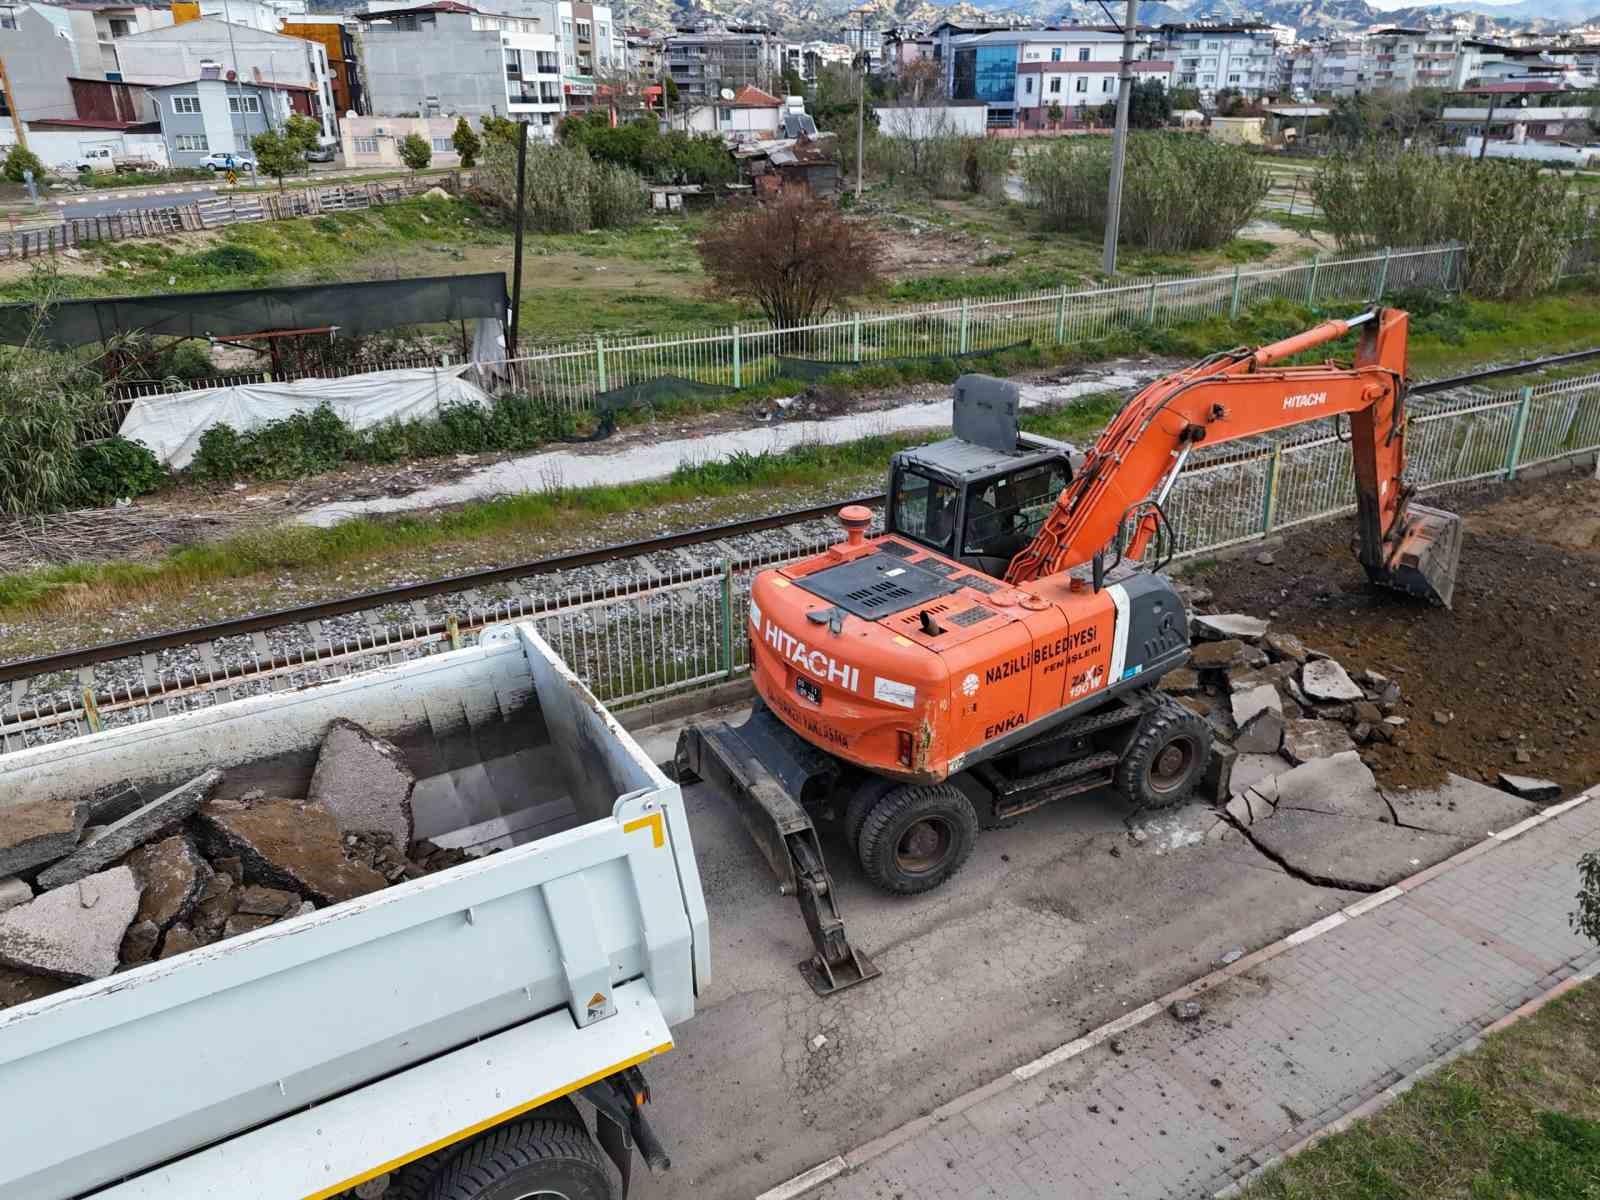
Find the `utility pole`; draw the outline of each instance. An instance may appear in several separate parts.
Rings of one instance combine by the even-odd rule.
[[[858,51],[860,68],[858,79],[858,115],[855,183],[854,199],[859,203],[862,197],[864,166],[864,99],[867,64],[865,41],[865,8],[858,11],[859,27]]]
[[[28,149],[25,124],[19,113],[6,69],[4,59],[0,57],[0,93],[3,93],[7,109],[17,138],[17,142],[24,150]]]
[[[1496,95],[1492,92],[1487,120],[1483,130],[1483,136],[1480,143],[1480,149],[1477,157],[1480,163],[1485,157],[1489,140],[1492,130],[1492,125],[1495,114],[1496,102]]]
[[[525,177],[527,142],[529,127],[527,121],[519,121],[517,125],[518,133],[516,202],[514,221],[514,266],[511,305],[511,321],[508,339],[509,357],[516,358],[520,328],[520,315],[523,268]]]
[[[1103,252],[1103,271],[1110,277],[1116,272],[1121,203],[1132,84],[1132,67],[1136,35],[1136,14],[1137,0],[1127,0],[1123,29],[1123,44],[1119,75],[1119,86]]]

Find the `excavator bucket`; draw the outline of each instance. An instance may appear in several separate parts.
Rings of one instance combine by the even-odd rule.
[[[1368,571],[1374,581],[1412,595],[1436,601],[1446,607],[1451,606],[1462,542],[1461,518],[1455,514],[1413,503],[1406,506],[1402,525],[1381,568]]]

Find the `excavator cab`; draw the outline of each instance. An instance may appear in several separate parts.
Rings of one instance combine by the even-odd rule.
[[[954,398],[953,437],[895,454],[891,460],[887,491],[886,530],[998,579],[1003,577],[1012,558],[1031,542],[1084,457],[1071,444],[1020,433],[1017,419],[1019,392],[1015,384],[985,376],[967,374],[956,382]]]

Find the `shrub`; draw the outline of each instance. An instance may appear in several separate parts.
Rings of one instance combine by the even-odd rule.
[[[160,487],[167,480],[167,472],[151,451],[142,444],[119,437],[112,437],[79,448],[79,503],[100,505],[149,493]]]
[[[418,171],[427,167],[431,163],[432,149],[430,141],[413,132],[406,135],[399,143],[398,151],[404,165],[414,171]]]
[[[964,136],[947,131],[935,112],[930,129],[915,129],[906,137],[868,136],[867,151],[869,169],[890,183],[911,187],[939,197],[954,197],[966,193],[994,196],[1001,194],[1010,156],[1010,143],[1001,140]]]
[[[1568,915],[1572,929],[1600,946],[1600,850],[1591,850],[1581,857],[1578,864],[1581,887],[1576,897],[1577,908]]]
[[[82,430],[103,413],[103,389],[99,377],[63,354],[26,347],[0,352],[0,472],[0,513],[19,515],[56,509],[80,502],[83,489],[79,443]]]
[[[1584,215],[1582,200],[1568,195],[1566,179],[1559,173],[1544,174],[1536,163],[1437,155],[1427,148],[1403,148],[1388,143],[1329,158],[1312,178],[1312,193],[1341,249],[1354,250],[1432,245],[1455,241],[1467,245],[1465,287],[1476,296],[1499,299],[1531,295],[1555,283],[1568,245],[1580,231]]]
[[[461,168],[470,169],[474,167],[482,147],[482,141],[472,129],[465,117],[460,117],[451,138],[452,143],[459,157]]]
[[[697,244],[698,253],[716,291],[755,302],[775,326],[794,326],[815,322],[848,299],[879,283],[884,250],[880,236],[868,225],[848,219],[830,204],[790,188],[776,198],[708,228]]]
[[[1246,222],[1269,188],[1269,178],[1245,148],[1174,133],[1131,133],[1128,140],[1120,224],[1121,240],[1159,252],[1216,247],[1230,240]],[[1104,231],[1111,162],[1110,142],[1101,138],[1074,138],[1057,141],[1047,150],[1030,155],[1023,170],[1030,202],[1041,209],[1047,229]]]
[[[45,172],[43,164],[37,155],[19,144],[14,144],[0,167],[0,174],[7,180],[14,183],[21,183],[24,179],[24,170],[31,171],[35,180],[42,182]]]
[[[536,232],[567,233],[631,224],[645,212],[644,183],[636,173],[613,164],[597,163],[583,148],[531,140],[527,148],[524,206],[526,223]],[[493,139],[486,146],[480,182],[486,193],[506,211],[514,210],[516,199],[516,145]]]

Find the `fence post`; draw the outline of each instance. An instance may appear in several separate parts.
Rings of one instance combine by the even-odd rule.
[[[735,618],[733,611],[733,571],[731,559],[725,556],[722,560],[722,622],[721,626],[722,644],[722,653],[726,678],[733,679],[735,672],[733,656],[733,627]]]
[[[1055,341],[1058,346],[1064,343],[1067,289],[1063,285],[1057,298],[1056,307]]]
[[[447,636],[452,650],[460,650],[463,645],[458,618],[454,613],[447,615]]]
[[[862,362],[861,341],[861,314],[855,313],[852,320],[852,361],[858,365]]]
[[[1264,494],[1262,522],[1262,535],[1270,533],[1275,523],[1281,462],[1281,443],[1274,442],[1268,462]]]
[[[597,335],[595,341],[595,346],[597,369],[597,391],[602,392],[608,390],[607,370],[606,365],[603,339]]]
[[[1241,291],[1241,266],[1236,266],[1234,273],[1232,291],[1229,312],[1230,321],[1237,318]]]
[[[732,328],[732,356],[733,386],[736,390],[742,387],[742,370],[740,328],[735,324]]]
[[[93,687],[85,687],[81,693],[85,722],[92,733],[102,732],[104,727],[102,718],[99,713]]]
[[[1391,252],[1390,248],[1386,247],[1381,261],[1374,302],[1381,301],[1384,292]]]
[[[1317,283],[1320,266],[1320,256],[1314,256],[1309,279],[1306,301],[1306,307],[1314,310]]]
[[[1155,324],[1157,296],[1157,282],[1151,281],[1146,308],[1145,323],[1151,327]]]
[[[1527,425],[1531,409],[1532,387],[1526,386],[1520,389],[1515,417],[1504,469],[1504,475],[1507,480],[1515,480]]]
[[[960,306],[958,353],[965,354],[968,350],[969,304],[968,299],[962,298]]]

